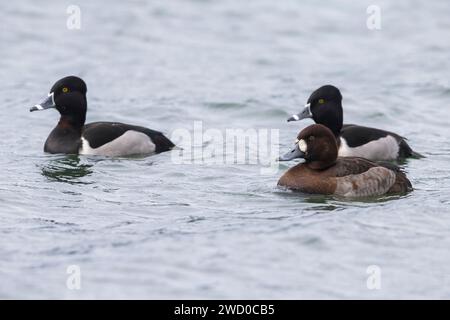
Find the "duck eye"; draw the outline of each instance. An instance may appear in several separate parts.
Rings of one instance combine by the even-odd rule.
[[[309,142],[310,142],[314,141],[315,137],[313,136],[311,136],[308,138]]]
[[[324,99],[320,99],[319,98],[318,103],[321,104],[325,103],[325,100]]]
[[[62,90],[63,93],[66,93],[70,90],[66,87],[63,87]]]

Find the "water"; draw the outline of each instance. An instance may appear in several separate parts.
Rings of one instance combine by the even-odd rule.
[[[381,30],[369,30],[366,25],[368,1],[315,1],[193,1],[136,1],[124,3],[77,1],[82,13],[81,31],[66,29],[67,3],[54,0],[41,3],[34,1],[4,2],[0,14],[0,95],[1,107],[0,144],[0,298],[449,298],[450,294],[450,220],[449,73],[449,1],[377,1],[381,9]],[[109,120],[144,125],[165,132],[168,136],[181,127],[193,132],[194,121],[202,120],[203,128],[264,128],[280,130],[280,153],[288,150],[299,130],[312,122],[285,123],[289,115],[300,110],[312,90],[330,82],[342,89],[346,122],[386,128],[407,136],[412,147],[428,158],[408,161],[403,165],[416,190],[407,196],[366,201],[344,201],[328,197],[293,194],[276,188],[277,178],[293,163],[283,164],[275,175],[261,175],[259,164],[173,164],[170,152],[146,158],[114,159],[43,154],[43,143],[59,117],[52,111],[29,114],[28,108],[45,96],[54,81],[71,73],[83,77],[88,85],[88,121]],[[373,264],[381,269],[381,290],[368,290],[366,269]],[[69,290],[66,286],[69,265],[79,265],[81,272],[81,290]],[[198,150],[207,147],[206,143],[194,146]]]

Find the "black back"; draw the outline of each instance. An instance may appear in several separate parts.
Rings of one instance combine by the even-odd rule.
[[[402,158],[413,156],[414,153],[410,146],[407,143],[404,138],[392,132],[387,131],[375,128],[366,127],[357,125],[347,124],[343,126],[340,134],[346,141],[349,147],[357,147],[378,139],[383,138],[389,135],[395,138],[399,145],[399,157]]]
[[[91,147],[93,148],[97,148],[119,137],[129,130],[140,132],[145,134],[152,140],[155,145],[157,154],[158,153],[171,150],[174,146],[174,144],[160,132],[143,127],[114,122],[94,122],[84,126],[83,137],[88,140]]]

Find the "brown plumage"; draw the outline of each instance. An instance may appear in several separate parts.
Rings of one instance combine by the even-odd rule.
[[[278,185],[307,193],[326,194],[332,194],[347,197],[360,197],[377,196],[385,194],[401,194],[412,190],[411,184],[404,173],[396,166],[392,164],[378,164],[366,159],[353,157],[337,157],[338,149],[335,137],[329,129],[322,125],[314,124],[301,131],[296,142],[295,148],[279,160],[290,160],[296,158],[304,158],[305,162],[291,168],[278,180]]]

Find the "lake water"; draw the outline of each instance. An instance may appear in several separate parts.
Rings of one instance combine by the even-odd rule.
[[[343,298],[450,298],[450,80],[449,1],[320,1],[237,1],[175,0],[114,2],[74,0],[81,10],[81,30],[71,30],[66,27],[68,1],[27,1],[3,2],[0,14],[0,98],[2,102],[0,132],[0,298],[157,298],[252,298],[256,299]],[[313,122],[286,123],[287,116],[299,111],[314,88],[331,83],[343,90],[345,121],[388,129],[408,137],[410,145],[427,158],[402,163],[416,190],[406,196],[365,201],[344,201],[330,197],[301,195],[277,189],[277,179],[292,163],[283,163],[276,173],[262,174],[260,164],[205,163],[178,164],[169,152],[146,158],[115,159],[44,154],[43,143],[59,117],[56,111],[29,113],[29,108],[47,94],[54,81],[71,74],[81,76],[88,84],[88,121],[108,120],[143,125],[163,132],[184,148],[185,140],[173,135],[178,129],[194,132],[194,121],[202,121],[203,130],[236,128],[279,130],[279,152],[290,149],[298,131]],[[367,28],[367,8],[375,3],[381,10],[381,30]],[[72,265],[81,272],[81,289],[66,286]],[[192,146],[200,152],[213,142],[204,141]]]

